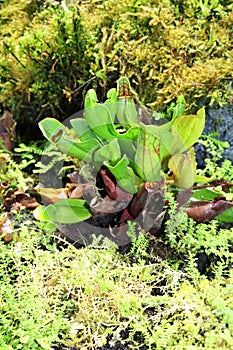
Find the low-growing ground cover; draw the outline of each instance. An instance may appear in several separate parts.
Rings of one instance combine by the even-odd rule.
[[[35,223],[24,209],[16,215],[19,221],[14,231],[14,240],[7,244],[2,239],[0,244],[1,274],[1,330],[0,343],[2,349],[182,349],[231,349],[233,344],[232,331],[233,324],[232,313],[232,250],[233,228],[220,228],[216,222],[195,225],[193,221],[184,214],[169,219],[162,235],[156,239],[141,233],[135,237],[127,252],[122,254],[110,240],[104,240],[101,245],[98,239],[94,239],[92,245],[78,249],[54,237],[54,228],[49,224]],[[135,229],[131,227],[131,238]]]

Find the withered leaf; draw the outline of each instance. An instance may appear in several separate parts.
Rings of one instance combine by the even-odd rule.
[[[62,199],[73,198],[81,199],[85,199],[85,195],[89,193],[95,193],[94,189],[96,189],[94,185],[90,183],[80,184],[72,183],[68,183],[65,188],[60,188],[56,189],[52,188],[46,188],[38,186],[34,188],[34,192],[40,195],[42,200],[44,204],[53,204]],[[33,193],[32,190],[31,193]]]
[[[72,183],[68,183],[66,188],[67,192],[68,198],[75,198],[79,199],[84,198],[87,193],[95,191],[95,185],[91,183],[80,184]]]
[[[194,203],[189,207],[184,209],[186,212],[188,216],[198,223],[208,222],[209,221],[225,211],[227,209],[233,206],[233,202],[227,201],[221,197],[209,202],[207,201],[198,201]]]
[[[67,189],[63,188],[56,189],[52,188],[50,188],[39,187],[33,189],[40,195],[42,200],[44,204],[52,204],[56,202],[61,199],[65,199],[68,198],[67,191]]]
[[[0,140],[2,140],[5,147],[7,149],[11,151],[13,149],[13,145],[12,140],[16,138],[16,123],[13,118],[13,116],[9,111],[5,110],[2,117],[0,119]]]
[[[4,206],[8,211],[15,210],[17,211],[18,210],[23,206],[27,208],[28,209],[34,209],[38,206],[40,205],[35,198],[30,198],[30,196],[22,190],[21,189],[17,189],[13,192],[11,192],[6,195],[4,199]]]
[[[91,211],[94,215],[107,215],[111,213],[117,213],[125,209],[133,198],[133,194],[127,193],[129,192],[124,192],[124,198],[122,193],[121,197],[114,200],[109,197],[108,195],[103,198],[99,196],[94,197],[90,203],[90,207]]]

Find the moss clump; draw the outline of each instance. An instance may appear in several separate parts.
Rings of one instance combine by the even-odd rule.
[[[24,119],[24,130],[28,122],[50,115],[63,119],[82,106],[82,90],[87,86],[93,85],[109,89],[110,82],[123,74],[129,77],[144,103],[150,104],[155,110],[164,110],[171,101],[175,100],[178,94],[184,94],[189,110],[203,97],[207,98],[207,102],[228,103],[232,98],[232,48],[233,2],[218,1],[205,5],[198,1],[179,1],[163,0],[159,2],[126,0],[116,2],[112,0],[103,1],[65,2],[44,2],[38,5],[38,2],[21,0],[17,3],[11,0],[9,4],[2,2],[0,10],[2,14],[0,34],[1,38],[0,71],[1,81],[0,85],[2,105],[12,111],[17,119]],[[15,13],[12,17],[12,7]]]
[[[34,121],[37,124],[41,116],[50,115],[56,115],[64,118],[73,112],[70,107],[71,91],[76,89],[83,80],[88,77],[88,69],[89,65],[87,57],[83,57],[86,43],[85,34],[82,29],[78,6],[73,6],[68,8],[58,5],[45,5],[38,7],[30,21],[25,21],[23,28],[19,28],[18,36],[7,34],[4,25],[1,34],[3,40],[0,58],[1,90],[1,97],[0,101],[4,106],[12,111],[16,119],[20,124],[25,134],[31,132],[31,126]],[[12,33],[15,24],[13,19],[8,18],[7,23]],[[21,8],[22,14],[26,11],[24,7],[24,1],[18,3]]]
[[[142,100],[157,109],[170,102],[179,94],[183,94],[191,107],[201,96],[209,97],[210,101],[228,101],[232,93],[230,86],[232,66],[231,54],[232,40],[232,5],[225,6],[220,4],[206,9],[200,8],[197,1],[185,2],[162,1],[157,3],[153,2],[146,2],[124,1],[123,7],[121,1],[116,5],[113,0],[109,0],[80,8],[84,17],[89,18],[88,25],[88,30],[94,32],[94,37],[97,42],[94,48],[94,55],[96,59],[92,66],[93,74],[101,70],[106,75],[110,70],[119,69],[120,73],[126,73],[138,86]]]

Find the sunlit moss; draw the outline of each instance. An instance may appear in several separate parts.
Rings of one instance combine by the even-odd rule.
[[[17,118],[33,119],[45,115],[51,115],[64,118],[74,111],[74,100],[78,96],[72,93],[82,84],[86,82],[92,77],[97,77],[93,83],[95,88],[99,86],[108,88],[109,76],[115,72],[116,76],[127,75],[133,83],[143,102],[149,104],[154,110],[164,110],[170,102],[175,100],[179,94],[183,94],[187,102],[187,108],[192,109],[198,102],[201,97],[207,97],[207,103],[227,103],[232,101],[232,44],[233,4],[220,1],[204,3],[196,0],[175,2],[171,0],[153,1],[118,0],[94,1],[44,2],[40,5],[22,0],[17,2],[13,0],[9,3],[2,3],[0,11],[2,15],[0,34],[1,38],[0,70],[1,80],[0,86],[1,92],[0,102],[6,107],[12,110]],[[77,98],[82,99],[81,94]],[[63,92],[68,91],[68,95]]]

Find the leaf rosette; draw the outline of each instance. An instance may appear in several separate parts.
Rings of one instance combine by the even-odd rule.
[[[85,199],[86,198],[63,199],[56,203],[38,208],[35,214],[38,219],[64,223],[73,223],[86,220],[94,215],[103,214],[103,206],[106,206],[106,213],[114,212],[123,214],[123,210],[128,211],[128,218],[132,217],[132,205],[143,187],[146,193],[144,204],[138,214],[144,215],[140,223],[144,222],[145,229],[151,229],[145,223],[149,211],[148,198],[156,184],[164,185],[167,181],[185,189],[191,187],[195,181],[196,175],[196,165],[194,151],[192,147],[201,135],[205,125],[205,113],[204,108],[200,109],[196,115],[184,115],[184,104],[182,99],[178,101],[181,108],[176,108],[170,121],[161,118],[160,122],[156,123],[151,112],[151,123],[145,123],[143,119],[144,106],[135,104],[135,96],[127,78],[123,77],[118,80],[117,89],[111,89],[107,94],[107,100],[99,104],[95,90],[91,89],[86,94],[83,114],[79,117],[73,116],[69,118],[70,129],[54,118],[46,118],[39,123],[39,127],[47,140],[63,153],[80,161],[82,165],[87,164],[93,169],[96,177],[106,171],[103,181],[108,199],[101,198],[99,192],[94,196],[95,212],[93,208],[93,198]],[[101,209],[99,213],[96,204],[99,200]],[[110,193],[116,193],[116,197],[112,198]],[[161,196],[162,205],[160,207],[160,212],[163,205],[163,196]],[[113,186],[108,188],[108,183],[112,182]],[[153,220],[148,220],[153,228]],[[107,207],[112,208],[108,212]]]

